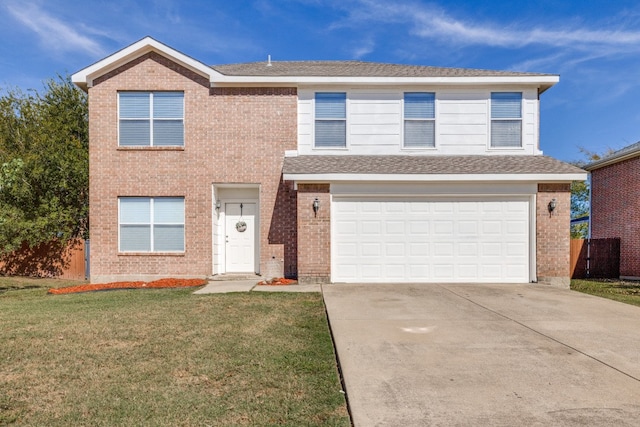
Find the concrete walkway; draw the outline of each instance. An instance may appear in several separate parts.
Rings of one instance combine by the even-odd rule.
[[[355,426],[585,426],[640,426],[640,308],[571,291],[536,285],[429,285],[376,285],[324,285],[323,292]]]
[[[251,291],[266,292],[321,292],[321,286],[317,284],[315,285],[300,285],[300,284],[281,286],[257,285],[257,280],[232,280],[230,281],[210,281],[205,287],[194,292],[194,294],[228,293],[233,292],[247,292]]]

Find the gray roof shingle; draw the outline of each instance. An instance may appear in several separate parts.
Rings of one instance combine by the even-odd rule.
[[[299,174],[567,174],[586,173],[582,169],[547,156],[480,156],[399,156],[331,155],[305,155],[294,157],[288,157],[284,158],[283,174]]]
[[[476,69],[439,67],[355,61],[272,61],[269,67],[266,62],[261,62],[215,65],[211,68],[224,75],[231,76],[275,76],[290,77],[294,76],[309,77],[507,77],[530,76],[553,76],[553,74],[546,74],[522,72],[486,70]]]

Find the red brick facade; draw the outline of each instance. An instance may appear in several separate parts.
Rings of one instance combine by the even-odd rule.
[[[640,156],[596,169],[591,171],[591,189],[592,193],[591,206],[591,238],[620,238],[620,275],[628,277],[640,277]]]
[[[209,80],[156,53],[148,53],[96,79],[89,90],[90,159],[91,278],[95,282],[130,279],[148,280],[159,277],[205,277],[219,272],[216,227],[218,214],[215,208],[214,187],[223,184],[224,193],[249,186],[257,192],[259,211],[259,272],[277,264],[286,277],[298,277],[301,282],[328,282],[331,278],[331,201],[329,184],[299,184],[297,189],[281,178],[285,150],[297,150],[297,89],[292,87],[210,87]],[[185,253],[118,253],[118,198],[127,196],[154,197],[171,196],[185,198]],[[182,91],[184,95],[184,147],[118,147],[118,91]],[[536,210],[537,280],[567,285],[569,276],[569,184],[539,184]],[[546,206],[553,197],[559,207],[550,216]],[[316,214],[312,208],[315,198],[321,203]]]
[[[295,194],[290,185],[281,184],[281,171],[285,150],[297,148],[297,94],[295,88],[222,88],[210,89],[208,80],[155,53],[143,56],[97,79],[89,90],[90,156],[91,273],[93,282],[129,278],[150,278],[162,276],[208,276],[213,273],[212,222],[213,209],[212,183],[255,184],[260,190],[260,268],[270,259],[283,260],[285,271],[290,275],[297,270],[295,239],[296,218]],[[185,200],[185,254],[118,254],[118,198],[122,196],[183,196]],[[147,91],[184,91],[185,113],[185,148],[119,148],[117,130],[117,92],[126,90]]]
[[[536,208],[536,268],[538,281],[564,287],[569,287],[570,251],[570,184],[538,184],[538,190]],[[552,199],[556,199],[556,209],[550,214],[548,207]]]
[[[331,209],[329,192],[330,188],[328,184],[299,184],[298,189],[297,209],[298,237],[299,244],[298,251],[298,275],[300,283],[329,282],[331,261],[330,256],[330,238],[331,232],[330,213]],[[313,203],[317,197],[319,204],[319,209],[314,213]]]

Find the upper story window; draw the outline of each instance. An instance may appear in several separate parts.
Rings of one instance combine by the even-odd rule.
[[[184,197],[119,197],[119,252],[184,252]]]
[[[427,92],[409,92],[404,94],[404,148],[430,148],[435,147],[435,93]]]
[[[522,92],[491,92],[491,147],[522,147]]]
[[[346,93],[342,92],[320,92],[315,94],[315,147],[328,148],[346,148]]]
[[[184,94],[180,92],[119,92],[119,146],[135,147],[168,146],[184,147]]]

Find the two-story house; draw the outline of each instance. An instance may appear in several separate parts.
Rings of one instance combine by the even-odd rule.
[[[89,93],[91,278],[93,282],[164,277],[202,277],[232,273],[275,273],[297,278],[302,282],[545,282],[569,285],[569,182],[587,178],[583,170],[542,155],[539,146],[539,96],[560,80],[557,75],[344,61],[262,62],[209,66],[150,38],[145,38],[72,75],[73,81]]]

